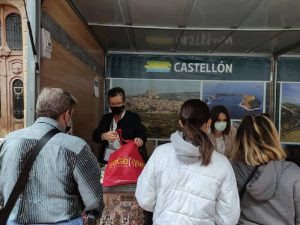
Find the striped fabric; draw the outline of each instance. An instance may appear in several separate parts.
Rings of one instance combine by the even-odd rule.
[[[97,161],[86,142],[77,137],[63,133],[59,133],[52,138],[44,147],[39,154],[30,173],[29,179],[24,191],[20,196],[11,214],[9,219],[21,223],[55,223],[61,221],[65,221],[80,216],[83,210],[87,211],[94,210],[100,214],[103,206],[103,198],[102,187],[100,183],[100,171]],[[42,117],[37,120],[34,125],[11,133],[7,135],[0,151],[0,192],[6,202],[25,162],[28,157],[30,151],[40,138],[47,132],[54,127],[61,129],[56,121],[49,118]]]

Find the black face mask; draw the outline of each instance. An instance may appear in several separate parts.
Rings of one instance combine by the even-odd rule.
[[[125,105],[120,106],[110,107],[111,110],[114,115],[118,115],[122,113],[124,111],[125,107]]]
[[[65,129],[65,133],[68,133],[70,131],[71,127],[72,126],[67,126]]]
[[[68,133],[71,129],[72,126],[70,122],[70,124],[67,124],[66,120],[65,122],[66,126],[65,131],[65,133]]]

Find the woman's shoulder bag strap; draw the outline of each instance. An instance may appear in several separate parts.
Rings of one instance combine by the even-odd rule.
[[[243,186],[239,192],[240,202],[246,190],[246,187],[247,185],[253,177],[256,172],[257,171],[259,166],[255,166],[257,167],[254,167],[247,179]]]

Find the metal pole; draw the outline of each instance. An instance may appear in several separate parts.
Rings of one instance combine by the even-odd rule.
[[[269,110],[271,117],[275,123],[276,119],[276,114],[277,96],[277,62],[278,58],[277,56],[273,56],[271,60],[271,69],[270,86],[270,96],[269,98],[270,106]]]

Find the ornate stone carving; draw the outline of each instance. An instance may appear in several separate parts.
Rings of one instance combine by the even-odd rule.
[[[18,75],[22,73],[22,63],[20,62],[16,62],[12,63],[12,65],[11,70],[14,75]]]
[[[11,49],[10,49],[6,46],[2,46],[0,49],[0,57],[3,58],[7,58],[11,53]]]

